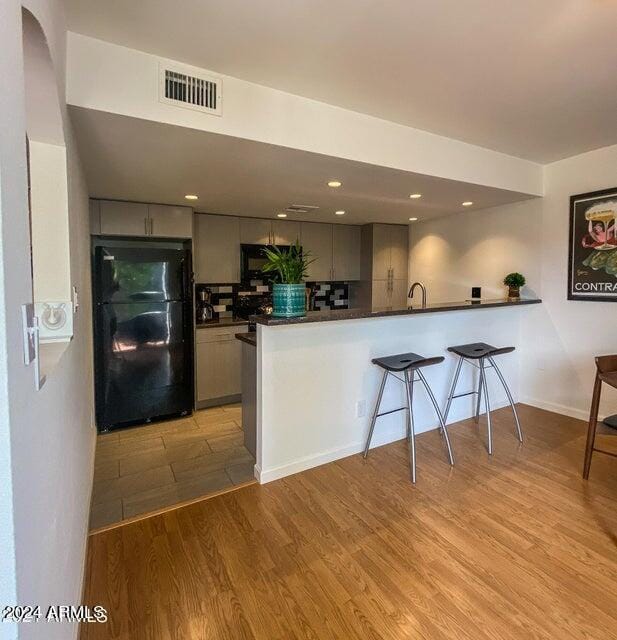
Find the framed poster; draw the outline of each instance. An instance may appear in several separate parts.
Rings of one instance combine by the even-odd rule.
[[[568,300],[611,301],[617,302],[617,188],[570,196],[570,216]]]

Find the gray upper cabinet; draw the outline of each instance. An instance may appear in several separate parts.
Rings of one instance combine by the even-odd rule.
[[[240,222],[237,217],[199,214],[195,214],[194,261],[195,281],[203,283],[235,283],[240,281]]]
[[[263,244],[261,245],[273,244],[272,229],[272,225],[271,220],[255,218],[240,218],[240,242],[243,244]]]
[[[316,260],[308,268],[308,275],[307,279],[310,281],[328,281],[332,280],[332,252],[333,248],[332,241],[332,225],[321,223],[303,223],[301,225],[301,242],[303,250],[310,252],[311,258]]]
[[[98,200],[90,200],[91,233],[96,235],[145,236],[188,239],[192,237],[192,228],[193,224],[192,211],[190,207],[159,205],[130,202]]]
[[[101,232],[100,207],[100,200],[89,199],[89,204],[90,230],[90,234],[95,235],[99,235]]]
[[[100,203],[100,233],[104,235],[137,236],[144,236],[149,235],[148,204],[130,202],[108,201],[102,200]]]
[[[148,204],[149,222],[149,235],[158,237],[179,238],[191,238],[193,233],[193,217],[191,207],[159,205]]]
[[[391,260],[392,278],[396,280],[404,280],[406,283],[408,279],[409,264],[408,255],[408,246],[409,230],[407,226],[401,225],[390,225],[391,241]]]
[[[373,233],[372,258],[372,280],[384,280],[389,279],[391,266],[391,232],[390,225],[382,224],[372,224]]]
[[[359,290],[358,301],[360,305],[379,307],[392,307],[405,306],[407,299],[408,271],[408,227],[404,225],[374,224],[362,226],[362,251],[361,274],[363,285]]]
[[[355,281],[360,280],[361,229],[361,226],[343,225],[334,224],[333,229],[333,279],[340,281]]]
[[[408,227],[403,225],[373,224],[373,251],[372,280],[397,279],[408,280]]]
[[[300,223],[296,221],[278,220],[274,220],[272,223],[272,231],[274,244],[283,246],[288,245],[292,245],[300,240],[301,232],[301,227]]]
[[[273,220],[254,218],[240,218],[240,242],[243,244],[263,244],[290,245],[295,243],[300,237],[300,222],[281,220]]]

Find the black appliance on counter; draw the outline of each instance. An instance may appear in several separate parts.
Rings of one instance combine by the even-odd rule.
[[[96,420],[99,432],[167,416],[190,414],[192,410],[194,393],[193,372],[193,312],[191,288],[191,253],[180,244],[131,241],[114,240],[94,246],[93,261],[93,292]]]
[[[259,280],[266,284],[271,282],[274,274],[266,273],[262,273],[262,267],[267,261],[263,248],[269,248],[269,245],[249,244],[241,244],[241,282],[248,283],[255,280]],[[283,252],[289,252],[290,246],[286,245],[280,246],[276,247]]]
[[[234,311],[234,316],[240,319],[249,320],[250,316],[254,315],[269,314],[272,312],[272,298],[270,292],[247,292],[238,295],[235,302]],[[255,330],[255,323],[249,321],[249,331]]]

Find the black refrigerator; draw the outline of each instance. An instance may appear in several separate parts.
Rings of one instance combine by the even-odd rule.
[[[191,255],[189,250],[153,244],[115,241],[95,247],[93,255],[93,291],[96,419],[99,432],[169,416],[189,414],[192,410],[194,394],[193,381],[193,345],[191,279]]]

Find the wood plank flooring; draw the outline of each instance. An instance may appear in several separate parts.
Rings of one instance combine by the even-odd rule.
[[[436,640],[605,640],[617,638],[617,460],[594,454],[590,481],[581,480],[585,423],[520,404],[519,410],[526,438],[522,446],[516,441],[511,413],[505,409],[494,412],[494,456],[486,454],[484,422],[464,421],[450,429],[457,467],[448,467],[439,434],[434,431],[418,437],[418,484],[409,483],[406,445],[403,441],[372,450],[367,462],[357,455],[262,486],[255,485],[90,537],[85,604],[106,606],[110,614],[109,623],[83,625],[81,640],[401,639]],[[601,446],[617,450],[616,436],[599,436]]]
[[[241,406],[236,404],[194,412],[192,416],[99,435],[97,439],[94,482],[90,522],[90,530],[99,528],[196,498],[206,496],[254,479],[254,458],[244,446],[244,437],[241,426]]]

